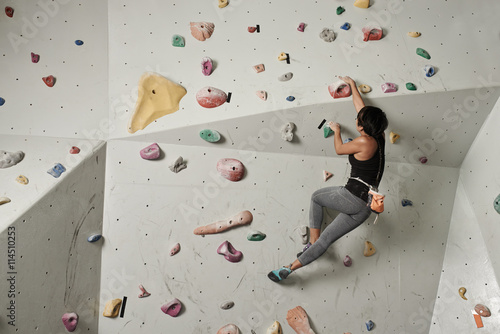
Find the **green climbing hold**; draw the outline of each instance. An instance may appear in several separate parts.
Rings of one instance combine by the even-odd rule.
[[[427,51],[421,48],[417,48],[416,51],[417,55],[419,55],[427,59],[431,59],[431,57]]]
[[[336,11],[337,15],[341,15],[345,10],[342,6],[338,6],[340,7],[337,7]]]
[[[413,83],[409,82],[407,83],[406,84],[406,88],[411,91],[415,91],[417,90],[416,86]]]
[[[267,235],[259,231],[251,231],[247,236],[247,240],[252,241],[261,241],[265,239]]]
[[[185,46],[185,42],[183,37],[179,35],[173,35],[172,40],[172,45],[175,47],[183,47]]]
[[[494,207],[496,211],[500,214],[500,193],[496,198],[494,202]]]
[[[218,142],[221,138],[220,134],[215,130],[205,129],[199,132],[201,138],[208,142]]]
[[[324,138],[327,138],[329,135],[334,133],[334,132],[327,124],[326,127],[325,125],[323,129],[324,131]]]

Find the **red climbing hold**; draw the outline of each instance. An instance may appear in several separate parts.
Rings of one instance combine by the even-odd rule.
[[[383,32],[382,28],[379,26],[374,25],[372,26],[367,26],[362,29],[362,30],[364,37],[363,39],[365,42],[371,40],[379,40],[382,38]]]
[[[51,76],[43,77],[42,79],[45,84],[49,87],[53,87],[55,83],[56,80],[54,76],[50,75]]]
[[[31,53],[31,57],[32,63],[38,63],[40,58],[40,56],[39,55],[32,52]]]
[[[208,108],[212,108],[217,107],[225,103],[227,99],[227,94],[223,91],[219,89],[212,87],[207,86],[199,90],[196,95],[196,99],[199,104],[203,107]]]
[[[7,16],[11,18],[13,17],[14,9],[12,7],[6,6],[5,8],[5,12]]]

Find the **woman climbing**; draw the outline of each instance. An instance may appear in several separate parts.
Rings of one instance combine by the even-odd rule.
[[[334,142],[335,150],[338,155],[349,155],[349,162],[351,166],[351,175],[345,186],[326,187],[315,191],[312,196],[309,215],[310,229],[310,242],[306,245],[301,253],[297,254],[297,259],[288,266],[271,271],[268,276],[271,280],[278,282],[287,278],[290,273],[318,259],[328,248],[335,241],[359,226],[371,215],[371,209],[367,204],[370,187],[377,188],[383,175],[385,160],[385,136],[384,132],[388,126],[388,121],[385,114],[381,109],[365,105],[361,97],[354,80],[347,76],[339,78],[351,87],[354,107],[357,113],[356,122],[356,128],[360,136],[349,142],[343,143],[340,132],[340,124],[332,122],[327,124],[334,132]],[[334,220],[321,233],[321,227],[323,219],[323,206],[340,212]]]

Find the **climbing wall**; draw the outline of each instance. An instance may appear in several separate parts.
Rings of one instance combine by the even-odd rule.
[[[16,1],[8,0],[2,2],[0,21],[0,66],[2,70],[2,79],[0,83],[0,97],[6,101],[0,108],[0,134],[6,134],[77,138],[95,140],[106,140],[108,127],[107,86],[107,6],[105,1],[74,1],[64,0]],[[52,76],[56,79],[53,87],[48,87],[41,78]],[[8,17],[4,12],[5,5],[14,8],[13,17]],[[31,52],[39,57],[37,63],[33,62]],[[83,41],[83,45],[76,45],[77,40]]]
[[[496,64],[500,46],[492,41],[497,40],[496,13],[500,11],[500,4],[496,1],[471,2],[431,1],[374,1],[368,10],[352,7],[352,1],[317,1],[313,2],[276,0],[272,1],[251,1],[233,0],[226,8],[218,8],[217,1],[205,1],[194,4],[183,1],[109,1],[110,117],[114,127],[110,134],[112,138],[132,136],[127,132],[127,123],[134,109],[140,76],[146,72],[155,72],[187,88],[187,94],[181,101],[179,111],[157,121],[135,134],[155,132],[219,120],[258,114],[265,112],[328,103],[334,108],[341,101],[334,101],[328,92],[328,85],[337,81],[336,75],[350,75],[359,83],[371,85],[373,89],[368,98],[384,96],[380,87],[385,82],[394,82],[398,87],[398,92],[387,94],[392,97],[484,87],[499,86],[500,70]],[[205,109],[196,103],[195,94],[207,85],[232,93],[230,102],[214,109]],[[211,21],[215,26],[212,36],[203,42],[195,39],[190,33],[190,22]],[[361,28],[371,24],[381,25],[385,36],[379,41],[362,42]],[[204,76],[201,71],[202,57],[210,57],[216,66],[211,76]],[[336,40],[328,44],[318,36],[324,27],[334,29]],[[425,128],[426,118],[402,126],[401,131],[408,132],[412,127]],[[175,33],[185,38],[185,47],[172,47],[172,38]],[[435,65],[436,74],[428,79],[423,72],[424,65]],[[428,60],[415,54],[418,47],[426,49],[432,58]],[[258,89],[269,92],[267,101],[260,100],[255,93]],[[287,72],[293,72],[293,78],[285,82],[278,81],[278,77]],[[289,53],[290,61],[277,61],[281,52]],[[417,87],[417,91],[408,91],[404,85],[412,81]],[[264,63],[265,71],[257,74],[252,67]],[[411,30],[423,33],[419,38],[412,38],[407,35]],[[307,24],[303,33],[296,30],[301,21]],[[339,28],[347,21],[353,26],[347,31]],[[261,32],[249,33],[247,29],[258,25]],[[340,16],[335,13],[339,5],[346,9]],[[400,110],[413,105],[402,102]],[[469,108],[475,109],[474,102],[467,100]],[[295,96],[293,103],[286,100],[287,96]],[[427,110],[426,115],[434,115],[436,110]]]
[[[421,325],[413,321],[418,307],[427,307],[437,291],[459,169],[416,165],[413,173],[402,177],[399,163],[388,163],[381,189],[387,194],[386,211],[374,226],[372,216],[363,226],[341,239],[318,261],[294,274],[283,284],[275,284],[266,277],[268,272],[294,260],[296,253],[303,247],[298,232],[299,227],[307,223],[310,195],[320,187],[344,184],[350,171],[346,158],[304,156],[212,148],[201,148],[159,143],[163,154],[159,160],[143,160],[138,152],[150,143],[121,141],[108,142],[108,151],[102,277],[101,308],[110,299],[128,297],[123,318],[103,318],[100,322],[100,332],[133,333],[139,331],[162,332],[214,333],[226,323],[236,323],[244,333],[262,333],[277,319],[288,334],[291,330],[285,320],[287,310],[298,305],[305,307],[317,333],[366,331],[364,321],[373,320],[380,332],[414,332]],[[243,210],[249,210],[253,215],[253,223],[218,234],[203,237],[192,234],[195,227],[228,218]],[[217,173],[215,166],[220,158],[236,158],[243,162],[247,171],[244,179],[238,182],[227,181]],[[230,263],[215,251],[226,239],[245,255],[240,263]],[[160,307],[178,297],[184,308],[176,319],[162,313]],[[187,168],[175,174],[167,167],[181,155],[187,162]],[[371,257],[363,257],[364,243],[367,239],[377,247],[377,253]],[[252,230],[258,230],[268,235],[263,241],[247,241],[247,234]],[[229,310],[222,310],[219,305],[227,300],[234,300],[235,306]],[[139,284],[143,285],[152,296],[139,299]],[[346,254],[352,257],[353,265],[349,269],[341,263]],[[335,176],[324,183],[322,169],[330,170]],[[180,253],[169,256],[171,248],[180,242]],[[413,200],[413,207],[402,207],[401,199]],[[113,275],[121,272],[123,279],[118,282]],[[329,218],[336,214],[327,211]]]
[[[86,154],[85,158],[77,165],[70,166],[50,188],[46,180],[55,180],[44,171],[48,168],[46,158],[50,161],[56,156],[54,146],[59,148],[65,145],[54,141],[43,148],[42,142],[48,143],[49,139],[38,138],[37,143],[31,143],[36,138],[32,137],[18,147],[24,149],[29,146],[25,160],[7,170],[1,170],[3,178],[4,172],[13,173],[8,179],[2,179],[2,185],[11,190],[10,184],[15,182],[11,176],[22,171],[30,178],[30,183],[26,185],[15,184],[11,187],[26,187],[25,191],[13,191],[12,202],[1,206],[2,226],[0,237],[1,252],[3,257],[0,269],[1,308],[0,333],[66,333],[60,317],[65,313],[76,312],[80,315],[79,332],[97,333],[101,260],[101,244],[87,242],[87,237],[92,234],[101,233],[104,195],[103,187],[106,155],[103,143]],[[36,148],[45,156],[34,157]],[[19,215],[12,219],[11,210],[18,211]],[[19,201],[26,205],[21,213]],[[35,193],[39,193],[41,198],[33,199]],[[31,200],[22,200],[24,195]]]

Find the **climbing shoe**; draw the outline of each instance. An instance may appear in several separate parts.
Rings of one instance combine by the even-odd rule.
[[[282,268],[271,271],[268,275],[268,278],[275,282],[279,282],[287,278],[290,273],[292,272],[290,268],[284,267],[282,267]]]

